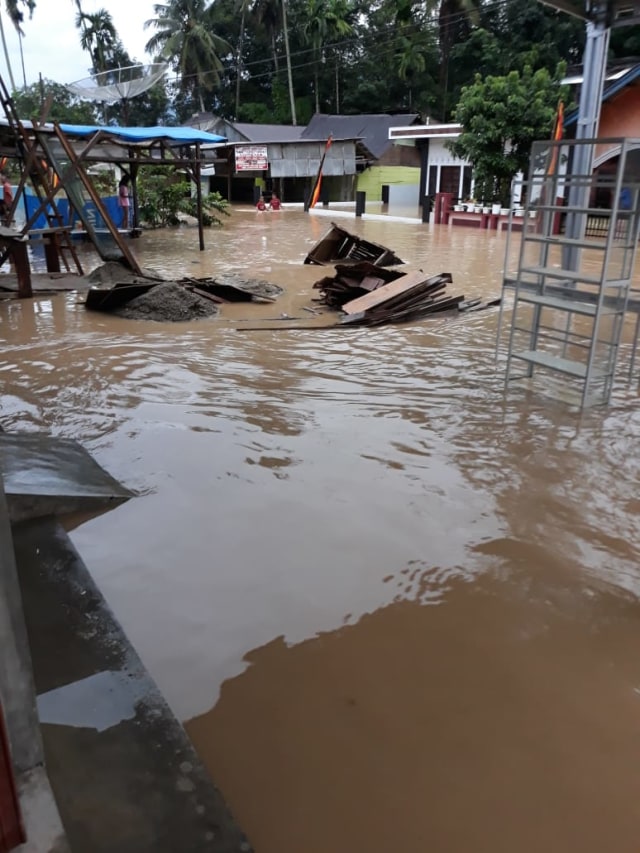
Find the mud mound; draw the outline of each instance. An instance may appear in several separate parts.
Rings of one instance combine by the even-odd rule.
[[[118,261],[108,261],[93,270],[86,277],[89,282],[93,285],[112,285],[118,282],[144,280],[124,264]],[[149,270],[143,270],[144,278],[150,278],[158,280],[161,277]]]
[[[285,292],[283,288],[268,281],[259,279],[250,278],[246,278],[238,274],[229,273],[215,275],[214,282],[220,285],[236,287],[260,297],[260,296],[274,298]]]
[[[113,312],[119,316],[134,319],[152,320],[162,322],[172,322],[187,321],[211,316],[217,313],[217,306],[210,301],[188,291],[184,287],[173,282],[166,282],[153,287],[147,292],[133,299],[123,306]]]

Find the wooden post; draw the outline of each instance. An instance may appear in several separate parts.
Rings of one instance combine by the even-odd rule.
[[[28,256],[26,241],[12,241],[9,248],[10,253],[16,272],[18,284],[18,298],[31,298],[33,295],[32,289],[31,274]]]
[[[60,263],[58,239],[57,234],[53,233],[43,237],[44,253],[45,254],[46,266],[48,272],[57,273],[61,272]]]
[[[200,251],[204,251],[205,247],[204,243],[202,200],[201,175],[201,162],[200,158],[201,154],[201,146],[198,141],[196,144],[196,156],[194,172],[196,180],[197,211],[198,219],[199,247]]]

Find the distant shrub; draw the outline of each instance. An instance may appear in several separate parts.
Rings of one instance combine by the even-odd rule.
[[[170,172],[166,167],[143,167],[139,172],[136,184],[139,214],[141,221],[153,228],[179,224],[179,214],[183,213],[197,218],[197,202],[190,194],[190,185],[179,171]],[[223,226],[223,221],[218,214],[230,216],[229,204],[217,191],[203,196],[202,203],[202,221],[205,226]]]

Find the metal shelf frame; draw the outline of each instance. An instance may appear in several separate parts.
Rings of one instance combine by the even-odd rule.
[[[508,340],[504,388],[513,380],[555,374],[562,399],[567,397],[561,382],[576,383],[581,407],[609,403],[615,376],[624,319],[630,304],[629,298],[640,230],[640,139],[538,141],[532,148],[528,180],[522,186],[527,198],[515,269],[509,268],[515,235],[510,227],[507,242],[502,299],[498,324],[496,354],[500,345],[506,288],[514,291]],[[607,161],[605,169],[596,169],[592,175],[571,175],[571,165],[585,160],[584,146],[591,146],[591,153],[604,143],[611,144],[620,155]],[[632,356],[633,367],[640,328],[640,304],[636,299],[632,307],[638,314]],[[598,217],[598,229],[590,228],[590,217]]]

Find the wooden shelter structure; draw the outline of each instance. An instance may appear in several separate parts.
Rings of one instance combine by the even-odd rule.
[[[138,209],[136,182],[140,166],[150,165],[184,170],[195,184],[200,250],[204,250],[202,211],[201,170],[210,150],[226,143],[224,137],[187,127],[143,127],[77,126],[44,121],[25,121],[20,118],[4,82],[0,76],[0,100],[6,119],[0,122],[0,157],[18,160],[22,176],[6,221],[11,222],[26,185],[31,184],[38,199],[36,209],[29,214],[22,229],[0,228],[0,266],[11,254],[15,263],[21,295],[30,295],[30,282],[26,243],[34,239],[44,241],[48,271],[59,271],[61,259],[68,272],[72,261],[78,273],[82,274],[81,265],[73,244],[70,221],[59,210],[57,202],[64,194],[87,236],[102,259],[122,261],[135,272],[140,273],[140,268],[125,239],[109,216],[89,174],[89,167],[98,163],[115,165],[131,178],[134,227],[137,223]],[[99,233],[87,212],[86,202],[91,201],[106,226]],[[47,222],[45,228],[36,228],[34,224],[44,216]]]

